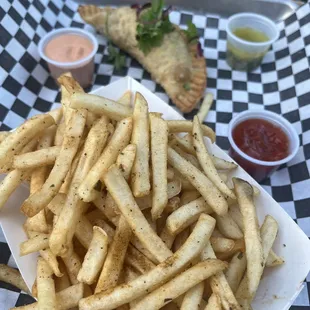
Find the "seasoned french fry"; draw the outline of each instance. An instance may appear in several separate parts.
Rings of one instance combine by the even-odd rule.
[[[96,192],[94,188],[98,181],[103,180],[103,176],[107,171],[110,166],[115,162],[120,151],[124,149],[128,144],[130,139],[132,128],[132,118],[127,118],[118,123],[118,125],[111,139],[101,155],[94,165],[90,170],[79,187],[78,191],[79,195],[83,200],[88,202],[94,200],[97,196]]]
[[[202,298],[204,290],[204,282],[200,282],[200,283],[188,290],[184,296],[180,310],[198,310],[200,309],[200,305]]]
[[[221,272],[214,276],[210,279],[210,283],[213,293],[217,295],[220,298],[222,306],[225,310],[229,310],[233,309],[236,310],[241,310],[241,309],[228,283],[226,278],[223,273],[224,272]],[[210,243],[208,243],[208,244],[204,249],[201,254],[201,260],[203,260],[211,258],[216,258],[214,251]]]
[[[33,231],[41,233],[48,233],[49,229],[46,219],[44,210],[41,210],[40,212],[33,217],[29,218],[27,218],[24,225],[24,229],[28,231]]]
[[[165,261],[158,265],[146,274],[142,275],[126,284],[118,286],[116,288],[82,299],[79,304],[80,310],[112,310],[119,306],[127,303],[144,295],[147,290],[151,291],[158,287],[162,283],[170,279],[191,262],[191,260],[198,256],[199,254],[206,245],[215,226],[215,220],[209,216],[205,215],[201,215],[193,231],[182,247],[174,254]]]
[[[237,290],[245,272],[247,263],[245,254],[241,252],[239,252],[234,255],[229,264],[229,266],[227,270],[225,276],[226,274],[227,281],[231,288],[235,294]]]
[[[283,258],[278,256],[275,252],[271,249],[268,256],[266,263],[266,267],[273,267],[281,265],[285,262]]]
[[[243,234],[240,228],[239,227],[230,215],[228,212],[226,215],[222,216],[216,215],[217,226],[219,230],[225,237],[233,239],[239,239],[243,238]]]
[[[177,210],[180,206],[180,198],[177,196],[174,197],[168,200],[168,202],[164,211],[166,211],[164,212],[170,214]]]
[[[57,309],[58,310],[68,310],[78,306],[79,301],[82,297],[83,299],[83,293],[84,289],[82,283],[78,283],[80,284],[73,285],[61,291],[56,293]],[[39,302],[36,302],[31,304],[19,307],[13,308],[11,309],[14,310],[40,310],[38,303]]]
[[[62,193],[60,193],[56,195],[47,206],[47,207],[53,214],[58,215],[59,215],[66,200],[66,195]]]
[[[158,219],[161,215],[168,202],[167,181],[167,158],[168,136],[168,129],[166,121],[159,117],[151,113],[150,114],[151,147],[152,174],[152,207],[151,211],[153,220]]]
[[[119,103],[125,106],[131,107],[132,92],[131,91],[127,91],[116,101]]]
[[[172,254],[170,250],[166,247],[162,240],[158,237],[149,224],[143,215],[140,209],[135,201],[128,185],[121,173],[115,166],[106,173],[104,177],[104,181],[111,195],[116,202],[120,211],[124,216],[128,222],[133,231],[143,244],[159,261],[163,261]]]
[[[176,252],[185,242],[189,236],[190,234],[190,229],[188,228],[186,229],[185,229],[175,237],[175,238],[172,249],[173,249],[173,252]]]
[[[142,310],[146,309],[151,310],[155,310],[160,308],[174,299],[183,294],[189,289],[213,275],[219,272],[224,270],[227,266],[227,264],[218,260],[209,259],[205,261],[201,262],[194,266],[188,269],[179,275],[169,282],[163,285],[159,288],[152,292],[137,303],[133,309],[134,310]]]
[[[13,156],[19,153],[27,143],[28,144],[35,136],[39,136],[41,132],[45,129],[51,126],[55,123],[53,118],[49,115],[45,114],[40,114],[42,115],[37,115],[27,120],[19,127],[8,136],[4,139],[0,145],[0,170],[3,172],[7,172],[11,168],[13,160]]]
[[[103,265],[106,256],[108,251],[108,238],[106,233],[102,229],[97,226],[93,226],[93,237],[90,245],[83,262],[82,267],[79,272],[77,278],[79,282],[83,282],[89,284],[94,283]]]
[[[191,134],[187,134],[186,136],[182,137],[179,136],[175,134],[172,134],[170,137],[171,141],[170,144],[171,146],[175,146],[179,148],[185,152],[190,154],[196,156],[196,152],[193,145],[193,139]]]
[[[40,190],[31,195],[29,198],[24,201],[21,210],[28,216],[33,216],[41,210],[56,196],[69,169],[72,161],[77,151],[81,136],[84,130],[85,120],[87,112],[84,110],[77,110],[72,115],[67,127],[62,147],[54,166],[48,178]]]
[[[195,115],[193,123],[193,144],[195,148],[197,157],[200,164],[204,171],[207,176],[222,193],[228,197],[233,198],[231,199],[236,199],[235,195],[221,179],[216,169],[215,168],[211,158],[205,145],[201,127],[199,120]]]
[[[167,168],[167,179],[170,181],[174,179],[174,170],[171,168]]]
[[[0,131],[0,143],[4,142],[2,141],[4,140],[9,136],[10,132],[6,131]]]
[[[174,241],[175,239],[175,235],[172,235],[167,228],[168,227],[164,227],[164,228],[161,233],[160,236],[160,237],[162,240],[166,245],[169,249],[171,249]]]
[[[64,263],[62,259],[58,259],[58,264],[60,272],[63,274],[61,277],[55,277],[54,281],[55,283],[55,288],[56,292],[59,292],[69,287],[70,287],[71,283],[69,277]]]
[[[2,281],[10,284],[20,289],[29,294],[30,294],[29,290],[22,277],[19,271],[4,264],[0,264],[0,281]]]
[[[192,131],[193,124],[191,121],[181,120],[167,120],[169,131],[171,133],[177,133],[184,132],[191,133]],[[203,135],[208,137],[213,142],[211,143],[215,142],[215,134],[213,130],[209,127],[205,125],[200,126],[202,127]]]
[[[126,219],[122,216],[121,216],[111,245],[105,261],[98,281],[96,286],[95,293],[98,293],[105,290],[116,286],[118,282],[119,276],[122,269],[125,258],[126,251],[131,238],[132,232],[130,227],[127,223]]]
[[[213,101],[213,94],[211,93],[207,93],[204,98],[202,103],[197,114],[197,116],[200,122],[202,123],[205,119],[212,105]]]
[[[181,204],[182,206],[200,197],[201,196],[199,192],[196,190],[185,190],[187,191],[182,191],[181,198]]]
[[[46,113],[53,117],[54,120],[56,124],[58,124],[62,118],[63,116],[63,108],[61,107],[57,108],[50,111]]]
[[[132,170],[131,180],[132,186],[133,195],[136,197],[142,197],[148,195],[151,187],[150,182],[149,155],[150,152],[149,147],[149,126],[148,105],[146,101],[142,95],[137,92],[135,98],[133,117],[133,125],[131,143],[135,144],[137,148],[136,156]]]
[[[205,310],[222,310],[221,303],[219,297],[215,294],[213,293],[210,297],[206,306],[204,309]]]
[[[114,120],[119,121],[132,115],[132,108],[117,102],[100,96],[80,93],[76,93],[72,95],[70,103],[70,107],[76,109],[84,108],[90,111],[95,114],[100,115],[105,115]]]
[[[65,122],[61,123],[57,126],[57,128],[55,136],[54,145],[57,146],[61,146],[63,142],[65,130],[66,124]]]
[[[169,232],[173,235],[175,235],[181,232],[192,224],[197,221],[201,213],[211,214],[213,211],[206,203],[204,199],[201,197],[188,203],[182,206],[172,213],[168,217],[166,221],[166,226]]]
[[[233,248],[235,244],[234,240],[225,238],[215,237],[211,237],[210,240],[212,247],[215,252],[225,253],[231,251]]]
[[[25,241],[20,244],[20,256],[22,256],[48,248],[49,244],[49,234],[37,233],[36,233],[34,237]]]
[[[188,161],[197,168],[200,169],[200,165],[196,157],[191,154],[188,154],[188,153],[184,151],[179,147],[175,144],[174,146],[172,142],[172,144],[169,144],[177,153]]]
[[[217,254],[217,258],[223,260],[229,260],[235,254],[239,252],[245,252],[245,243],[243,238],[241,239],[234,240],[235,242],[235,244],[233,248],[229,251],[220,253],[219,251]]]
[[[214,165],[217,170],[232,170],[237,168],[239,166],[233,162],[230,162],[212,155],[211,158]]]
[[[39,252],[41,257],[47,262],[49,266],[52,270],[56,277],[62,277],[63,275],[64,274],[60,271],[58,262],[56,256],[53,254],[49,248],[45,248],[47,249],[43,249]]]
[[[38,259],[37,268],[37,279],[36,277],[37,283],[38,305],[39,310],[40,309],[49,310],[56,310],[57,308],[57,304],[54,281],[52,275],[53,273],[51,269],[47,263],[43,258],[39,257]]]
[[[168,162],[177,170],[189,181],[190,181],[201,194],[209,205],[217,214],[223,215],[227,213],[228,207],[227,203],[225,199],[220,192],[206,176],[194,166],[188,162],[183,158],[175,151],[169,147],[168,150]]]
[[[264,261],[262,245],[261,238],[258,225],[258,221],[255,208],[253,201],[253,189],[251,185],[245,181],[238,178],[233,178],[235,189],[241,213],[242,213],[244,229],[244,236],[246,247],[247,267],[247,271],[249,294],[250,296],[254,296],[257,289],[263,272],[264,266]]]
[[[79,282],[77,278],[79,272],[82,266],[80,259],[76,253],[72,250],[72,252],[70,256],[61,257],[66,267],[68,275],[72,284],[78,284]]]
[[[172,181],[167,184],[167,191],[168,199],[174,198],[173,197],[178,195],[181,191],[182,187],[181,181],[177,179]]]
[[[13,164],[13,168],[18,169],[31,169],[54,164],[55,161],[60,151],[60,147],[58,146],[55,146],[44,149],[41,149],[33,152],[27,153],[20,155],[15,155],[14,157]]]
[[[75,235],[78,240],[83,246],[85,249],[89,249],[93,235],[93,229],[92,225],[88,219],[84,216],[82,215],[79,219],[77,224],[76,226]]]

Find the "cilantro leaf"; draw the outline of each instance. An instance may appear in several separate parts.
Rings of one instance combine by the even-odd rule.
[[[189,42],[193,41],[193,40],[197,41],[199,37],[197,28],[196,28],[195,24],[193,24],[190,20],[187,24],[188,27],[187,30],[183,30],[183,31],[185,34]]]
[[[111,42],[109,42],[108,45],[108,54],[109,52],[108,59],[109,61],[114,63],[116,70],[120,70],[121,68],[125,66],[126,62],[126,58],[124,54],[120,53],[118,49],[113,46]]]
[[[138,23],[136,31],[136,36],[138,43],[139,48],[146,54],[154,47],[160,46],[163,40],[165,34],[173,31],[174,27],[170,21],[168,16],[164,10],[163,12],[164,4],[164,0],[153,0],[151,7],[146,9],[141,12],[138,18],[139,23]]]

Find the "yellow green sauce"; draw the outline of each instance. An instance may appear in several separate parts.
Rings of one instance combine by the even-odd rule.
[[[242,71],[249,71],[253,70],[258,67],[261,63],[263,58],[268,50],[262,52],[254,53],[250,53],[236,47],[229,43],[227,43],[227,63],[234,69]],[[256,43],[267,42],[270,38],[264,33],[255,29],[247,27],[243,27],[241,28],[236,28],[233,32],[237,37],[243,40]]]

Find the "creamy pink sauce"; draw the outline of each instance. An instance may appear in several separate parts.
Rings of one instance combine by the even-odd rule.
[[[55,61],[64,63],[77,61],[87,57],[93,50],[93,46],[92,42],[83,36],[72,34],[63,34],[65,35],[60,35],[50,40],[46,45],[44,51],[47,57]]]

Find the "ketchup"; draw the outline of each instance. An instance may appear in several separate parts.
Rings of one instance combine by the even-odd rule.
[[[250,119],[242,122],[237,125],[234,129],[232,133],[233,140],[239,148],[241,150],[249,156],[256,159],[263,161],[277,161],[283,159],[289,155],[289,138],[281,128],[265,120],[261,119]]]

